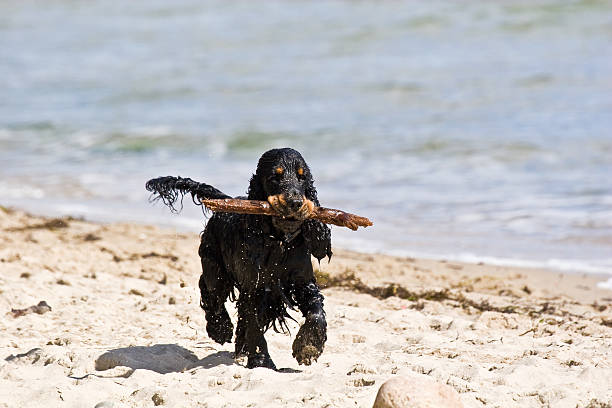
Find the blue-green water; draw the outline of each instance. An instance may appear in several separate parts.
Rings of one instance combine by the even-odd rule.
[[[370,216],[376,226],[357,232],[334,228],[335,245],[361,250],[462,259],[485,259],[511,263],[540,264],[576,271],[612,272],[612,3],[599,1],[447,2],[353,1],[128,1],[2,1],[0,12],[0,204],[18,206],[38,213],[83,215],[93,220],[134,220],[201,230],[205,218],[191,205],[178,217],[148,203],[143,182],[158,175],[181,175],[207,182],[234,196],[244,193],[260,153],[271,147],[290,146],[300,150],[313,168],[322,204]]]

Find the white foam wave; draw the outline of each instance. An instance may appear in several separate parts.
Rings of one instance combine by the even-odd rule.
[[[5,198],[16,199],[40,199],[45,197],[45,192],[41,189],[33,186],[23,185],[24,184],[15,185],[0,182],[0,190]]]
[[[437,260],[446,260],[476,264],[481,262],[488,265],[505,266],[540,269],[556,270],[569,273],[582,273],[612,275],[612,258],[608,259],[587,260],[551,258],[542,260],[535,260],[516,258],[488,256],[465,252],[461,253],[441,253],[404,250],[399,248],[391,248],[383,243],[355,238],[352,239],[342,235],[338,241],[340,247],[361,252],[372,253],[378,253],[397,256],[405,256]],[[608,284],[612,286],[612,277]]]
[[[485,256],[481,256],[469,253],[464,253],[447,257],[457,261],[469,263],[477,263],[482,262],[489,265],[508,266],[513,266],[527,268],[540,268],[558,270],[566,272],[575,273],[608,274],[612,275],[612,260],[598,260],[596,265],[592,262],[582,260],[568,259],[531,260],[497,257]]]
[[[609,278],[608,280],[597,283],[597,287],[603,289],[607,289],[612,290],[612,278]]]

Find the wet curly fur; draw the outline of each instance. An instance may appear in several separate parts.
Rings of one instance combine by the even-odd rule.
[[[216,212],[210,219],[202,235],[199,251],[202,265],[202,274],[199,281],[201,296],[200,306],[205,311],[208,337],[221,344],[232,341],[233,326],[225,306],[226,299],[237,301],[238,319],[235,337],[235,355],[248,357],[247,367],[276,368],[268,352],[264,333],[271,327],[278,331],[287,329],[286,319],[290,318],[287,309],[298,308],[306,320],[299,330],[293,344],[293,355],[299,363],[309,365],[321,355],[327,338],[323,297],[316,283],[311,261],[311,255],[320,260],[325,257],[331,258],[331,231],[324,223],[306,218],[313,205],[320,206],[309,168],[299,152],[289,148],[268,150],[259,160],[256,172],[250,180],[248,199],[269,201],[281,216],[277,217]],[[161,177],[147,182],[146,188],[153,193],[152,198],[161,200],[173,210],[185,194],[190,194],[195,204],[205,198],[229,198],[225,194],[210,185],[179,177]],[[236,298],[235,289],[240,293]]]

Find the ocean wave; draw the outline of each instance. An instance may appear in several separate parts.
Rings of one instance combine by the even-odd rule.
[[[147,204],[143,184],[149,178],[167,174],[186,176],[213,184],[228,194],[243,194],[261,153],[269,148],[291,146],[301,151],[311,166],[322,202],[374,217],[376,226],[355,236],[334,230],[338,245],[352,245],[354,237],[363,237],[355,249],[441,254],[469,253],[534,260],[558,268],[584,268],[572,261],[586,259],[586,267],[607,267],[603,262],[610,250],[612,187],[607,181],[612,173],[610,95],[609,3],[599,1],[515,3],[493,2],[432,3],[362,2],[200,2],[178,0],[170,6],[135,1],[125,10],[94,0],[85,8],[67,7],[64,1],[41,7],[23,1],[19,8],[0,6],[12,24],[0,24],[0,43],[6,51],[0,70],[4,83],[0,125],[0,187],[15,204],[62,199],[77,206],[62,209],[96,213],[95,217],[141,217]]]
[[[612,290],[612,278],[607,279],[609,280],[602,281],[597,283],[597,287],[601,288],[602,289],[607,289]]]

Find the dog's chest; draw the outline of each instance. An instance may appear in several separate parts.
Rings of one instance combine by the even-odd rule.
[[[271,285],[281,284],[282,286],[298,277],[303,275],[310,265],[310,257],[301,239],[289,243],[268,237],[266,239],[246,241],[242,247],[240,256],[236,257],[238,262],[234,267],[234,273],[240,286],[254,289],[267,287]]]

